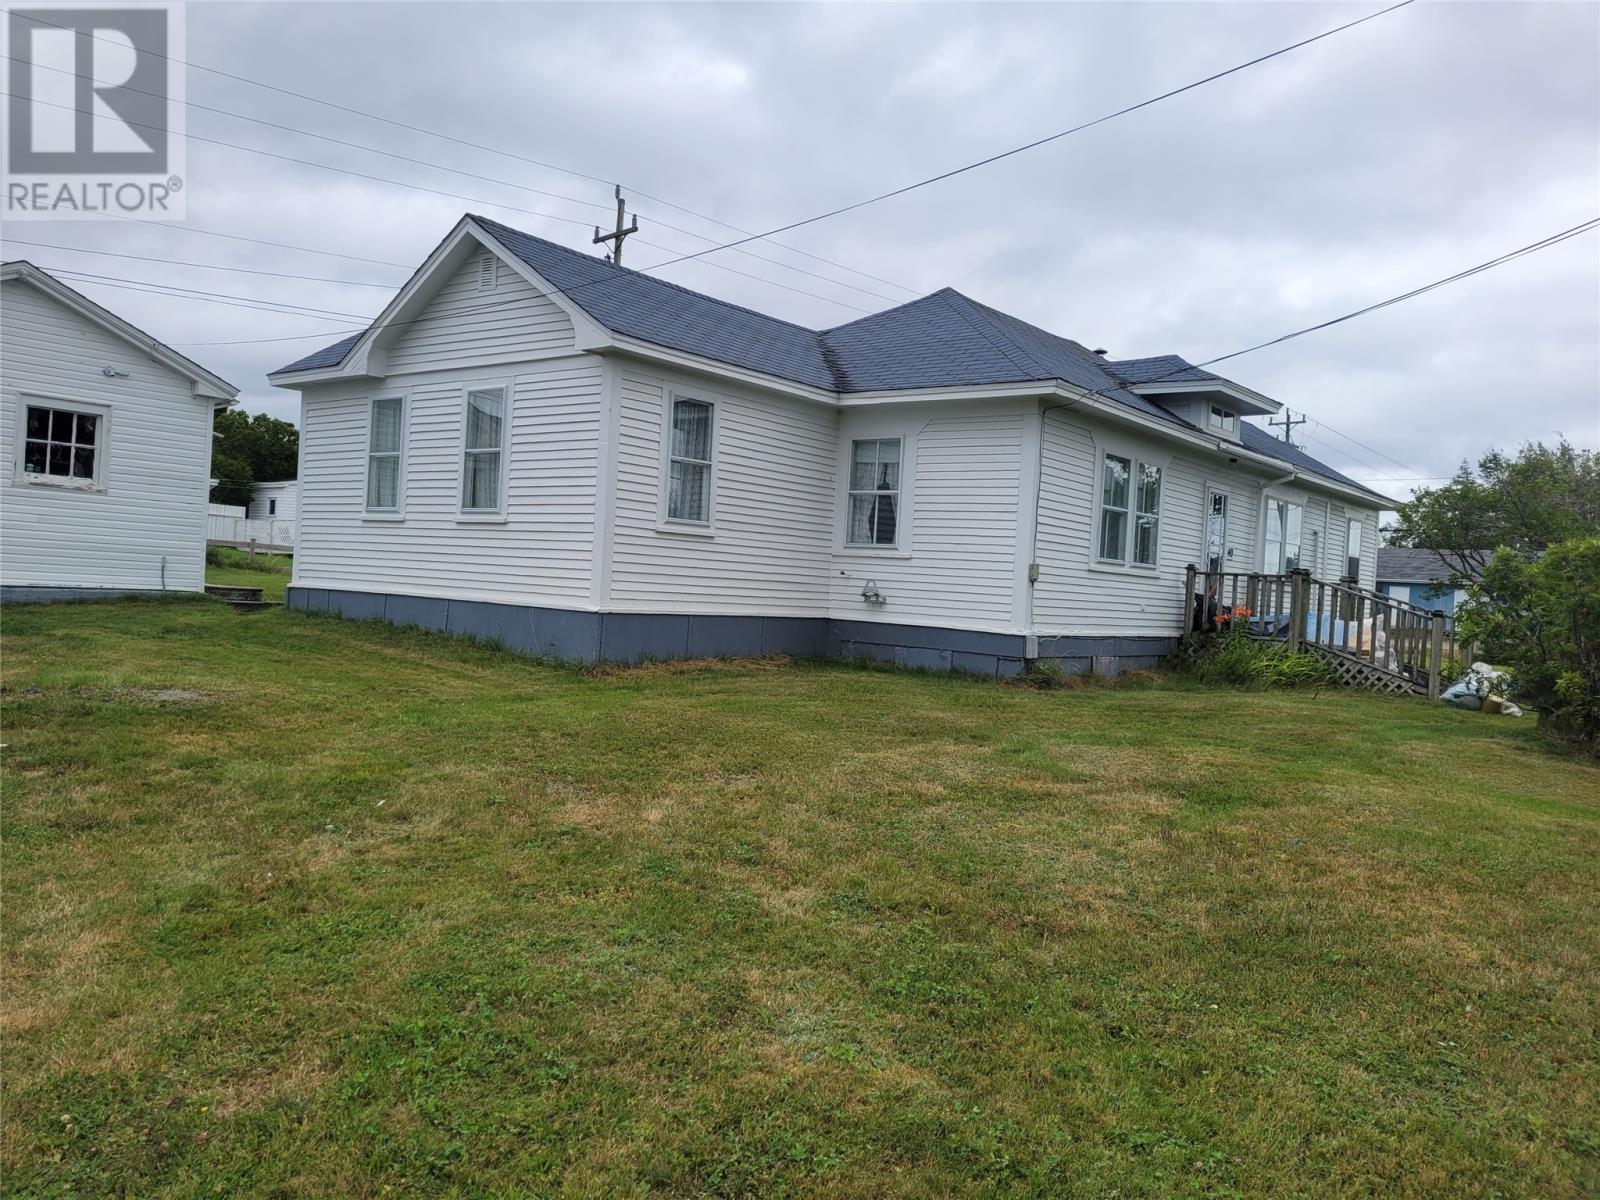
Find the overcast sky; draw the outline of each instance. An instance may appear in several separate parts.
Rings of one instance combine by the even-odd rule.
[[[749,249],[826,279],[725,250],[704,262],[665,269],[668,279],[796,321],[825,328],[944,286],[1120,357],[1178,353],[1194,361],[1229,352],[1419,285],[1600,215],[1600,5],[1419,3],[1196,91],[955,179],[781,237],[876,280],[763,244]],[[661,201],[757,230],[803,218],[1076,124],[1383,7],[1315,4],[428,5],[190,3],[189,60],[624,185],[644,226],[626,257],[637,268],[710,244],[662,223],[724,241],[736,234]],[[236,274],[6,243],[7,259],[373,316],[409,270],[205,236],[204,229],[414,266],[468,209],[585,250],[610,187],[190,68],[188,99],[422,160],[422,166],[195,109],[189,132],[472,198],[459,200],[202,143],[189,146],[187,230],[89,222],[10,224],[8,238],[384,285],[380,288]],[[1487,448],[1564,435],[1589,448],[1600,442],[1600,233],[1592,232],[1461,284],[1217,369],[1313,418],[1302,443],[1325,461],[1400,494]],[[265,374],[362,322],[260,312],[73,281],[81,290],[240,385],[243,407],[294,419],[299,397],[266,385]]]

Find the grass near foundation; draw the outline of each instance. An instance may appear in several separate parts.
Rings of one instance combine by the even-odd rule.
[[[1548,754],[1518,721],[1354,693],[1239,693],[1165,684],[1039,692],[956,679],[829,666],[697,665],[589,674],[546,667],[432,635],[199,601],[12,607],[5,611],[3,1166],[7,1194],[182,1196],[1591,1196],[1600,1190],[1600,770]]]
[[[214,546],[207,549],[205,581],[209,585],[220,585],[258,587],[263,590],[262,600],[283,604],[292,569],[292,556],[259,552],[252,558],[247,551]]]

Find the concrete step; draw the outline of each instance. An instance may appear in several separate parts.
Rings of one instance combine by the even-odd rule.
[[[207,594],[231,602],[261,602],[264,589],[260,587],[237,586],[233,585],[206,585],[205,590]]]

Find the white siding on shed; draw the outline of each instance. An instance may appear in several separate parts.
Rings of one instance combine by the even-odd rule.
[[[826,614],[828,557],[832,541],[838,414],[819,404],[770,396],[731,384],[710,387],[689,379],[618,362],[618,455],[609,606],[620,611],[819,616]],[[673,395],[714,403],[715,467],[710,534],[662,527],[663,436],[667,405]]]
[[[524,360],[537,353],[571,348],[575,335],[571,319],[550,298],[534,288],[507,263],[498,262],[493,291],[478,291],[480,255],[472,254],[439,289],[419,318],[399,328],[388,351],[386,371],[389,376],[431,369],[473,367]]]
[[[4,327],[3,365],[0,369],[0,462],[3,466],[0,579],[8,586],[50,586],[155,590],[162,586],[163,559],[168,590],[199,591],[203,586],[213,402],[193,396],[192,381],[22,280],[0,283],[0,306]],[[107,405],[111,425],[103,445],[102,493],[21,482],[18,461],[22,396]],[[126,375],[104,376],[106,366]]]
[[[272,519],[278,521],[293,521],[296,513],[298,488],[297,481],[257,483],[247,514],[250,519]]]
[[[471,371],[438,372],[391,379],[384,385],[329,384],[307,387],[303,411],[300,531],[294,581],[303,586],[496,600],[584,608],[590,599],[603,365],[595,356],[577,355],[522,364],[513,374]],[[487,522],[460,516],[464,389],[501,382],[511,383],[505,520]],[[401,518],[367,516],[364,493],[370,396],[406,394]]]

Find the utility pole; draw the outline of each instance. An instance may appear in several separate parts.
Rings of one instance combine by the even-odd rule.
[[[1271,419],[1267,422],[1269,426],[1282,426],[1284,430],[1282,437],[1286,444],[1294,446],[1291,435],[1295,426],[1307,423],[1308,419],[1304,417],[1294,418],[1291,410],[1286,408],[1282,419]]]
[[[614,232],[601,234],[598,225],[594,229],[593,243],[615,242],[610,258],[614,264],[620,266],[622,262],[623,243],[627,236],[638,231],[638,224],[636,216],[631,224],[624,229],[624,222],[626,218],[626,204],[621,192],[620,185],[616,185],[615,194],[617,205],[616,224]]]

